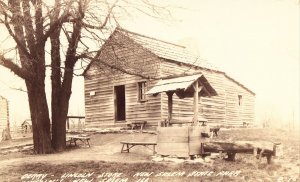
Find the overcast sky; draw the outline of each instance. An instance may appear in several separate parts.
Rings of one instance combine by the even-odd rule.
[[[261,121],[265,119],[272,118],[286,122],[292,120],[299,121],[299,19],[299,5],[296,0],[191,0],[179,1],[172,0],[168,1],[173,6],[184,8],[172,8],[172,15],[173,21],[164,21],[155,19],[145,16],[134,16],[131,18],[121,20],[121,26],[128,30],[160,39],[175,43],[183,44],[189,47],[195,52],[199,53],[200,57],[208,61],[256,93],[256,120]],[[0,67],[0,94],[9,99],[10,103],[11,113],[13,120],[21,120],[29,116],[25,93],[10,89],[10,87],[20,87],[20,81],[6,70]],[[70,114],[84,114],[83,82],[82,78],[76,78],[70,105]]]

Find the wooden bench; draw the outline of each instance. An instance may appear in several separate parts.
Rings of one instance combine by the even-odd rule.
[[[85,148],[86,146],[90,147],[90,146],[89,142],[90,138],[89,136],[73,135],[71,136],[67,136],[66,138],[68,139],[65,141],[69,142],[70,147],[72,144],[73,143],[76,147],[77,145],[77,143],[75,142],[80,141],[84,144]]]
[[[141,127],[140,128],[142,131],[144,127],[147,123],[147,121],[133,121],[128,124],[131,128],[131,130],[132,130],[137,127]]]
[[[119,142],[123,145],[122,146],[121,153],[126,152],[130,153],[129,152],[129,150],[135,146],[139,145],[144,146],[153,151],[153,155],[154,154],[156,153],[155,148],[157,144],[154,142],[136,142],[130,141],[132,142],[124,141]],[[151,146],[152,146],[152,148],[148,147]]]

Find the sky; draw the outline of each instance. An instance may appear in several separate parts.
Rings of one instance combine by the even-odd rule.
[[[134,15],[129,18],[121,18],[120,25],[124,28],[135,32],[171,42],[185,45],[192,51],[199,54],[201,58],[206,60],[220,69],[230,76],[244,85],[251,90],[256,93],[256,121],[261,122],[265,120],[279,121],[286,124],[292,121],[299,122],[299,77],[299,5],[297,0],[187,0],[183,1],[177,0],[165,0],[164,3],[171,5],[171,19],[157,19],[142,15]],[[3,68],[0,68],[0,93],[10,101],[11,115],[12,120],[20,121],[29,117],[28,106],[26,98],[26,93],[10,88],[13,87],[22,87],[22,81]],[[70,104],[70,114],[77,115],[84,114],[83,79],[75,77]],[[1,32],[5,30],[0,29]]]

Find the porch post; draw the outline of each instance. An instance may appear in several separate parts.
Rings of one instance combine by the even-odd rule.
[[[193,122],[195,125],[198,121],[198,103],[199,97],[198,92],[199,94],[198,80],[193,84],[194,90],[194,96],[193,109],[194,113]]]
[[[69,118],[67,117],[66,125],[66,129],[69,130],[70,129],[69,124]]]
[[[168,122],[169,124],[172,118],[172,113],[173,105],[173,101],[172,97],[174,93],[175,92],[170,91],[168,92],[166,92],[166,93],[168,97]]]

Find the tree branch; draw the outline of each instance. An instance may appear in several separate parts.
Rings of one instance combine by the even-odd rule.
[[[12,16],[8,15],[7,12],[8,11],[12,12],[11,11],[11,10],[4,2],[0,1],[0,13],[9,17],[10,18],[12,18]]]
[[[2,55],[0,55],[0,65],[4,66],[4,67],[9,69],[10,70],[18,76],[23,79],[26,79],[27,75],[24,72],[21,67],[20,67],[9,59],[7,59]]]
[[[124,73],[131,75],[138,76],[145,79],[158,79],[160,78],[149,76],[147,76],[133,71],[127,70],[123,68],[119,67],[115,65],[110,64],[106,62],[96,58],[97,57],[93,57],[86,55],[82,55],[81,58],[85,58],[91,60],[90,64],[89,65],[93,64],[94,62],[98,62],[96,63],[101,64],[113,70],[116,70],[121,72]],[[87,67],[86,69],[88,69]]]
[[[55,21],[51,23],[50,24],[50,28],[48,30],[41,39],[41,41],[45,42],[54,31],[55,33],[55,30],[61,26],[65,21],[66,23],[69,15],[63,14],[65,15],[61,15],[61,17],[60,17]]]
[[[23,42],[25,41],[22,41],[14,34],[12,29],[11,28],[7,19],[7,17],[5,14],[5,21],[3,22],[5,25],[10,35],[11,36],[12,36],[17,45],[21,50],[28,58],[32,58],[32,56],[28,51],[25,44]]]
[[[87,27],[88,28],[100,30],[104,28],[106,26],[111,15],[113,10],[116,6],[119,0],[116,0],[112,5],[110,8],[108,4],[108,12],[103,22],[100,26],[92,25],[91,25],[87,23],[83,22],[83,26]]]
[[[31,54],[33,54],[35,52],[35,48],[36,40],[35,42],[34,32],[33,23],[30,11],[30,5],[28,1],[23,1],[22,4],[23,11],[24,17],[24,24],[26,36],[25,36],[27,44]]]
[[[44,34],[44,29],[43,25],[44,21],[42,14],[43,14],[42,9],[42,2],[43,4],[42,0],[36,0],[32,3],[35,3],[35,9],[36,7],[35,16],[35,24],[36,28],[35,31],[36,39],[38,44],[44,44],[44,41],[38,41],[41,40],[43,38]]]
[[[61,4],[57,1],[56,0],[54,11],[54,18],[51,17],[51,15],[49,15],[51,20],[50,24],[50,28],[46,31],[44,35],[41,39],[40,41],[41,41],[45,42],[53,32],[55,32],[56,29],[61,27],[64,24],[62,23],[70,22],[78,20],[78,18],[71,19],[70,8],[75,1],[73,0],[74,1],[69,1],[64,7],[64,11],[60,17],[57,16],[57,11],[61,9],[63,9],[62,8]]]

